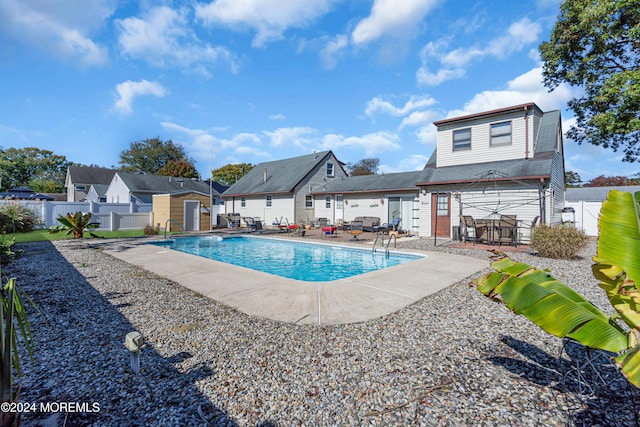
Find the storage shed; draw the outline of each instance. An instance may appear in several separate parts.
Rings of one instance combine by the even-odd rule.
[[[211,216],[210,195],[196,191],[190,190],[154,195],[153,196],[152,204],[153,214],[153,223],[161,229],[174,232],[179,231],[205,231],[211,229]]]

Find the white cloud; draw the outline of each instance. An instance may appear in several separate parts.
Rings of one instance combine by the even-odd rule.
[[[117,85],[116,88],[119,97],[114,106],[116,110],[122,113],[127,114],[132,112],[132,104],[135,97],[147,95],[152,95],[158,97],[164,97],[170,92],[157,82],[152,82],[145,80],[137,81],[137,82],[129,80]]]
[[[339,59],[342,57],[344,49],[348,46],[348,40],[347,36],[343,35],[338,35],[334,38],[329,40],[325,46],[320,53],[320,58],[324,68],[327,69],[334,69]]]
[[[90,38],[88,34],[101,30],[114,9],[114,1],[104,0],[60,2],[46,2],[35,0],[3,0],[0,4],[0,16],[2,16],[2,25],[0,29],[0,42],[9,46],[18,45],[31,45],[61,60],[78,62],[81,66],[95,66],[102,65],[107,62],[108,57],[106,48],[96,43]]]
[[[352,33],[351,38],[354,44],[364,44],[378,39],[387,34],[395,35],[399,34],[406,34],[413,29],[438,2],[438,0],[405,0],[401,1],[391,0],[374,0],[370,15],[359,22]]]
[[[420,52],[421,66],[416,73],[417,83],[422,86],[427,85],[436,86],[446,81],[463,77],[466,73],[465,67],[475,60],[488,56],[503,59],[515,52],[520,51],[530,44],[537,42],[542,29],[539,23],[531,21],[525,17],[510,25],[506,35],[491,40],[484,46],[460,47],[449,51],[445,51],[451,40],[442,39],[426,44]],[[438,68],[437,72],[431,72],[432,68]]]
[[[403,157],[398,164],[394,165],[381,164],[379,167],[379,173],[391,173],[413,171],[422,170],[429,159],[429,157],[421,154],[414,154]]]
[[[365,149],[365,156],[373,156],[383,152],[396,150],[401,148],[398,135],[385,131],[381,131],[361,136],[354,136],[346,137],[336,134],[328,134],[323,137],[322,148],[325,150],[330,149],[335,151],[342,149],[355,149],[360,150]]]
[[[131,17],[114,21],[119,33],[118,41],[122,54],[129,57],[143,60],[155,66],[177,66],[189,68],[193,67],[194,71],[207,76],[211,75],[203,63],[214,63],[221,60],[230,62],[231,71],[236,71],[237,65],[231,58],[231,54],[226,48],[218,46],[214,47],[207,43],[201,42],[190,27],[188,12],[186,9],[175,10],[165,6],[150,9],[141,17]]]
[[[416,133],[418,140],[424,144],[433,146],[435,148],[437,141],[437,129],[435,125],[431,124],[420,128]]]
[[[405,128],[403,127],[407,126],[416,126],[432,122],[437,119],[437,112],[430,110],[426,111],[417,111],[413,112],[408,116],[403,119],[399,129]]]
[[[365,111],[366,115],[370,117],[378,112],[388,114],[394,116],[403,116],[415,110],[425,108],[431,106],[436,103],[435,99],[429,96],[411,96],[409,100],[401,107],[396,107],[388,101],[386,101],[379,97],[375,97],[368,102]]]
[[[255,47],[262,47],[269,42],[282,39],[285,31],[292,27],[301,28],[305,27],[315,20],[329,11],[336,0],[279,0],[276,6],[271,0],[217,0],[205,5],[199,4],[195,6],[196,16],[205,23],[211,25],[219,24],[234,29],[251,28],[257,32],[251,44]]]
[[[287,117],[283,114],[273,114],[269,116],[269,120],[285,120],[286,118]]]
[[[317,138],[318,131],[316,129],[307,127],[294,127],[290,128],[279,128],[274,131],[264,131],[263,133],[270,138],[270,145],[276,147],[291,147],[289,146],[306,147],[312,145]]]

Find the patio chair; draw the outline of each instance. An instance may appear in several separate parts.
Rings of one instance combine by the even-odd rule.
[[[243,217],[243,221],[244,221],[247,227],[247,231],[254,231],[261,230],[262,228],[261,221],[256,221],[256,219],[252,217]]]
[[[352,221],[350,224],[349,228],[348,233],[352,235],[352,239],[350,240],[359,240],[358,237],[363,231],[363,222],[361,221]]]
[[[475,246],[478,240],[476,223],[473,217],[469,215],[460,215],[461,235],[461,239],[464,240],[465,244],[470,240],[472,240]]]
[[[374,231],[387,233],[390,231],[396,231],[400,228],[399,227],[401,220],[401,218],[394,218],[392,222],[393,223],[385,223],[379,226],[374,226]]]
[[[515,215],[501,215],[498,224],[498,245],[501,245],[502,243],[506,243],[517,246],[517,220]]]

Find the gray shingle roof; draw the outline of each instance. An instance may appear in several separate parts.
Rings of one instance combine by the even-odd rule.
[[[231,196],[270,193],[286,193],[290,192],[320,163],[333,153],[330,150],[317,153],[285,159],[261,163],[257,165],[243,177],[224,192],[224,197]],[[266,168],[267,174],[267,181],[264,180],[264,172]],[[338,163],[333,167],[339,167]]]
[[[565,199],[567,202],[590,201],[596,201],[600,202],[606,200],[607,195],[611,190],[615,190],[633,193],[640,191],[640,186],[608,186],[606,187],[591,187],[571,188],[567,188],[565,194]]]
[[[108,185],[102,184],[92,184],[92,185],[98,196],[102,197],[106,195],[106,192],[108,188]]]
[[[343,179],[339,178],[330,181],[326,184],[313,192],[319,194],[326,193],[343,193],[364,192],[387,191],[412,190],[417,190],[416,184],[423,171],[413,171],[409,172],[369,175],[347,177]]]
[[[163,194],[172,193],[178,191],[185,191],[192,190],[207,194],[209,193],[209,184],[202,181],[185,178],[181,178],[133,173],[127,172],[118,172],[118,176],[122,179],[132,193],[142,193]],[[213,195],[220,195],[214,188]]]
[[[116,172],[116,170],[106,168],[92,167],[69,166],[67,170],[73,184],[103,184],[108,185]]]

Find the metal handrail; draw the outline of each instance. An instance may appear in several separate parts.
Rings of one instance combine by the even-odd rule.
[[[389,235],[389,239],[386,246],[385,251],[385,253],[388,257],[389,255],[389,246],[392,240],[394,241],[394,248],[397,248],[397,238],[395,233]]]
[[[382,236],[381,246],[384,247],[384,234],[382,234],[378,231],[375,239],[372,246],[372,252],[376,252],[376,245],[379,237]]]
[[[164,239],[168,238],[167,237],[167,226],[169,222],[172,222],[181,227],[183,231],[185,231],[184,226],[175,220],[174,220],[170,218],[165,222],[165,226]]]

